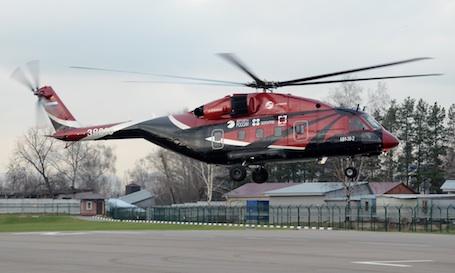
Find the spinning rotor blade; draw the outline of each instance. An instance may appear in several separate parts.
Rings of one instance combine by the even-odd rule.
[[[435,76],[439,76],[444,74],[417,74],[415,75],[410,75],[394,76],[378,77],[366,78],[346,79],[327,81],[318,81],[310,82],[312,81],[307,82],[295,83],[288,84],[285,86],[299,86],[308,85],[327,84],[332,83],[349,82],[362,81],[375,80],[388,79],[405,78],[418,77]]]
[[[21,67],[17,67],[13,72],[11,75],[11,79],[12,78],[26,86],[32,91],[34,91],[34,87],[32,83],[26,76]]]
[[[40,72],[40,61],[38,60],[34,60],[27,63],[27,66],[35,84],[35,88],[38,89],[40,86],[39,80]]]
[[[148,75],[155,76],[172,78],[190,80],[209,82],[222,84],[233,85],[240,85],[244,86],[246,84],[236,82],[217,80],[200,78],[190,77],[178,76],[172,75],[160,74],[141,72],[132,71],[120,70],[111,69],[97,68],[86,67],[76,66],[72,66],[69,68],[78,69],[88,70],[103,71],[121,73],[137,74],[142,75]],[[155,81],[137,81],[140,82],[149,82],[151,83]],[[194,83],[194,84],[198,84],[199,83]]]
[[[265,82],[261,80],[255,75],[244,65],[236,58],[235,58],[233,54],[225,53],[223,53],[217,54],[239,68],[249,75],[249,76],[253,78],[256,83],[258,87],[256,88],[262,88],[265,86]]]
[[[295,83],[309,81],[323,78],[352,73],[362,71],[380,68],[390,66],[402,64],[417,61],[429,59],[433,59],[432,58],[426,57],[422,57],[420,58],[416,58],[395,62],[378,65],[361,68],[348,70],[337,72],[325,74],[297,79],[288,81],[278,82],[276,83],[278,87],[281,87],[291,85],[295,85]],[[401,76],[397,76],[398,79]]]
[[[37,60],[33,60],[35,61],[31,61],[26,64],[29,71],[29,73],[32,77],[33,78],[33,82],[29,80],[29,79],[26,75],[21,67],[17,67],[13,72],[11,75],[11,77],[29,88],[32,92],[39,88],[39,70],[40,62]]]
[[[168,84],[176,84],[195,85],[201,85],[220,86],[244,86],[246,85],[242,83],[226,82],[222,81],[218,81],[212,80],[213,82],[178,82],[158,81],[125,81],[123,82],[134,83],[149,83]]]
[[[47,117],[44,111],[43,104],[44,103],[42,98],[38,98],[35,105],[35,117],[36,127],[39,128],[44,128],[48,126],[48,122]]]

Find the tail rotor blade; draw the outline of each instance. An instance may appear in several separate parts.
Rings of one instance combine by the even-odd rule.
[[[13,72],[11,75],[11,77],[20,83],[26,86],[32,91],[34,91],[34,87],[32,83],[27,77],[21,67],[17,67]]]
[[[27,63],[27,66],[32,77],[35,85],[35,87],[37,90],[40,86],[39,75],[40,77],[40,61],[38,60],[34,60]]]
[[[36,127],[39,128],[43,128],[47,127],[48,123],[47,122],[47,118],[44,111],[43,103],[44,103],[42,98],[39,98],[36,102],[35,107],[35,111]]]

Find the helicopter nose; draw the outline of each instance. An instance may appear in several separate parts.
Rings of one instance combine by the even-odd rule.
[[[383,150],[386,151],[395,147],[398,146],[399,142],[398,138],[386,130],[384,129],[382,133]]]

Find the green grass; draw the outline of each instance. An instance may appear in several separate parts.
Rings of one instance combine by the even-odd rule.
[[[99,231],[122,230],[240,230],[245,228],[237,227],[202,226],[188,225],[158,224],[144,223],[109,222],[105,221],[89,221],[67,216],[36,216],[0,215],[0,232],[40,232],[63,231]]]

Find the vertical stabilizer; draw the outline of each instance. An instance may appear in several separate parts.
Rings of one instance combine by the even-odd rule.
[[[33,93],[38,96],[40,104],[42,105],[52,124],[57,132],[63,130],[74,128],[79,128],[80,126],[73,116],[66,107],[54,91],[51,86],[44,86]]]

